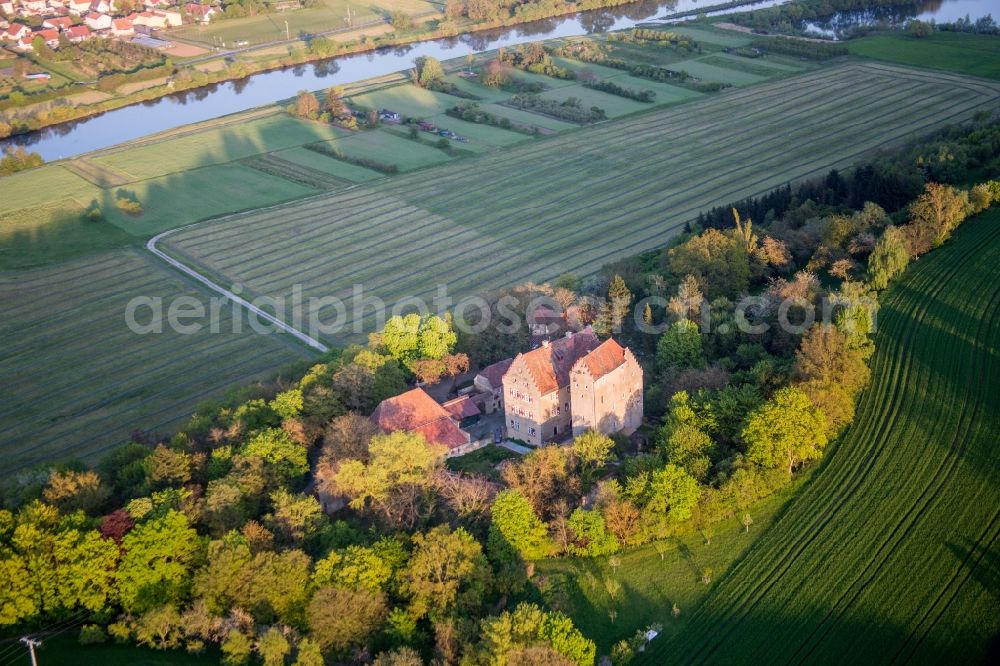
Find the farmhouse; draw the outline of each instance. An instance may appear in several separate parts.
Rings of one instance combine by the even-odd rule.
[[[472,406],[453,404],[450,410],[438,403],[421,388],[415,388],[405,393],[382,401],[370,417],[383,433],[402,431],[421,434],[429,443],[439,444],[447,447],[446,457],[461,455],[468,452],[474,448],[469,434],[460,429],[458,423]]]
[[[581,331],[551,341],[545,340],[538,348],[514,357],[501,380],[502,403],[508,436],[538,446],[545,442],[562,440],[593,428],[607,434],[634,431],[642,422],[642,371],[633,354],[612,339],[601,343],[589,326]],[[492,381],[484,377],[476,386],[488,385],[495,391]]]

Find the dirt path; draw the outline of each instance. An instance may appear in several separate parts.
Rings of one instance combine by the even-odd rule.
[[[174,268],[238,305],[253,313],[260,319],[266,321],[311,347],[321,352],[326,352],[330,349],[321,342],[294,328],[279,319],[255,306],[243,298],[219,285],[181,262],[171,257],[155,246],[160,239],[187,227],[180,228],[168,230],[156,235],[147,242],[146,247],[151,253]]]

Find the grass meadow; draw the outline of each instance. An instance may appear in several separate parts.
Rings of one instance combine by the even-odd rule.
[[[944,70],[968,75],[996,79],[1000,79],[1000,41],[993,36],[944,32],[936,32],[928,38],[920,39],[897,33],[881,33],[873,36],[851,40],[846,43],[852,54],[916,67]]]
[[[519,145],[463,163],[464,168],[432,168],[272,209],[190,227],[164,239],[164,249],[224,280],[242,283],[255,294],[286,297],[297,283],[307,295],[349,297],[354,283],[390,304],[405,296],[431,297],[437,284],[447,284],[454,298],[506,284],[554,278],[567,270],[585,276],[607,261],[664,244],[703,208],[768,190],[789,181],[849,165],[861,155],[970,116],[997,97],[996,86],[940,74],[924,74],[882,65],[843,65],[753,88],[730,91],[698,102],[652,112]]]
[[[538,595],[551,607],[562,610],[572,617],[574,624],[597,643],[598,654],[608,654],[614,644],[655,623],[664,625],[659,640],[682,634],[711,590],[702,580],[702,570],[709,567],[717,578],[735,565],[752,543],[772,525],[788,500],[809,477],[803,477],[780,493],[757,504],[752,513],[753,524],[748,531],[736,518],[714,525],[709,534],[688,530],[669,539],[628,550],[617,555],[621,565],[613,569],[608,558],[566,558],[546,560],[537,563],[531,596]],[[615,597],[608,593],[608,580],[616,581],[622,589]],[[676,603],[679,613],[675,616],[672,609]]]
[[[843,663],[845,645],[855,663],[982,663],[1000,617],[1000,489],[996,482],[1000,420],[1000,290],[994,271],[1000,259],[1000,211],[995,209],[967,222],[944,247],[921,259],[887,293],[880,310],[871,386],[861,395],[856,421],[828,455],[810,483],[773,526],[749,549],[739,567],[717,581],[710,596],[692,617],[683,636],[656,642],[640,664],[659,664],[668,659],[680,663]]]
[[[4,457],[3,469],[8,471],[42,460],[77,457],[91,460],[105,450],[127,439],[134,429],[167,434],[187,418],[199,402],[220,396],[230,387],[272,375],[283,366],[306,357],[304,349],[280,336],[253,334],[242,311],[234,315],[228,306],[221,309],[220,333],[177,334],[164,325],[163,334],[136,335],[125,324],[126,303],[136,296],[159,297],[167,304],[177,296],[196,296],[208,307],[206,294],[150,255],[137,249],[119,249],[32,270],[0,273],[0,300],[4,305],[4,317],[0,327],[0,385],[7,387],[0,411],[0,450]],[[149,310],[139,310],[137,321],[150,322]],[[242,322],[242,333],[232,333],[233,317]]]

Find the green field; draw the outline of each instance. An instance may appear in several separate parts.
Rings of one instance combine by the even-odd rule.
[[[798,482],[757,505],[753,509],[753,524],[748,533],[736,518],[712,526],[709,542],[704,535],[690,530],[657,544],[649,544],[619,553],[620,567],[616,570],[611,568],[607,558],[566,558],[545,560],[537,563],[534,585],[549,606],[559,608],[571,616],[576,626],[597,643],[599,654],[608,654],[613,644],[655,623],[664,625],[660,640],[683,634],[712,588],[701,581],[701,573],[704,568],[711,568],[715,577],[721,576],[735,564],[746,550],[777,518],[788,500],[802,484]],[[623,587],[618,599],[611,598],[604,583],[605,579],[614,579]],[[681,611],[676,618],[672,612],[674,603]],[[616,611],[615,621],[611,621],[609,611]]]
[[[346,29],[352,26],[361,26],[374,22],[380,22],[393,11],[399,10],[414,15],[437,11],[438,7],[426,0],[380,0],[375,3],[357,2],[353,0],[320,0],[313,7],[236,19],[214,20],[208,25],[192,24],[169,30],[166,35],[210,47],[217,46],[235,47],[236,43],[246,41],[250,46],[286,39],[286,23],[289,37]],[[347,22],[349,8],[352,23]]]
[[[994,209],[961,227],[949,244],[920,260],[886,295],[879,316],[871,387],[861,396],[856,421],[830,454],[810,485],[794,499],[783,516],[753,545],[738,568],[720,581],[679,638],[658,642],[643,663],[800,663],[843,663],[848,645],[852,663],[983,663],[987,647],[1000,626],[1000,485],[996,484],[1000,460],[1000,288],[995,275],[1000,256],[1000,210]]]
[[[307,295],[349,297],[355,284],[390,304],[405,296],[431,296],[436,284],[446,284],[455,299],[504,284],[550,279],[566,271],[587,275],[605,262],[663,244],[702,209],[852,163],[861,155],[970,116],[986,105],[995,105],[999,88],[985,83],[879,65],[843,65],[743,90],[734,90],[699,101],[516,146],[463,163],[463,167],[429,169],[272,209],[187,228],[165,239],[162,247],[225,281],[242,283],[255,294],[286,295],[299,283]]]
[[[221,396],[229,387],[271,375],[284,365],[305,357],[305,350],[279,336],[255,335],[240,312],[235,318],[243,325],[243,333],[232,333],[233,313],[228,306],[221,309],[220,333],[177,334],[164,324],[163,333],[135,334],[126,326],[126,303],[135,296],[161,297],[166,307],[176,296],[196,296],[208,308],[207,296],[144,250],[129,249],[96,254],[43,269],[0,273],[0,300],[5,308],[0,330],[0,385],[6,387],[0,411],[0,451],[4,456],[3,469],[8,471],[36,461],[73,457],[90,458],[128,438],[133,429],[167,434],[191,415],[198,402]],[[140,310],[136,320],[147,323],[149,310]]]
[[[945,32],[936,32],[926,39],[918,39],[899,33],[889,32],[845,42],[852,54],[917,67],[945,70],[970,75],[996,79],[1000,79],[1000,38],[994,36]]]

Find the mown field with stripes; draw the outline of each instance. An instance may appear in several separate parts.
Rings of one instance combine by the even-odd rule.
[[[453,298],[530,279],[549,279],[567,271],[588,274],[610,260],[663,244],[700,210],[852,163],[863,154],[972,116],[978,109],[998,107],[1000,86],[986,82],[877,64],[845,64],[772,83],[731,91],[675,108],[656,111],[514,147],[451,167],[439,167],[326,194],[291,204],[185,228],[165,238],[160,247],[225,283],[240,283],[254,294],[289,297],[295,284],[307,295],[349,298],[356,283],[390,304],[405,296],[431,297],[437,284],[446,284]]]
[[[0,469],[11,471],[40,460],[93,457],[127,439],[134,429],[167,434],[192,414],[199,401],[220,396],[229,387],[272,375],[281,367],[306,356],[302,347],[276,335],[255,335],[241,310],[234,315],[242,324],[242,333],[232,333],[233,312],[227,305],[220,309],[220,332],[180,335],[164,324],[164,333],[137,335],[126,324],[126,303],[138,296],[163,298],[164,310],[175,297],[194,296],[208,308],[208,296],[150,254],[136,249],[121,249],[49,267],[14,273],[0,273],[0,301],[4,306],[0,326],[0,386],[4,386],[4,399],[0,405]],[[141,323],[151,322],[151,310],[139,308],[136,319]]]
[[[672,640],[654,642],[640,663],[867,663],[981,663],[1000,626],[1000,372],[1000,286],[995,277],[1000,259],[1000,211],[995,210],[966,223],[948,245],[919,260],[888,294],[879,315],[872,384],[860,399],[857,419],[811,482],[730,573],[720,579],[704,604],[688,619],[685,632]]]

